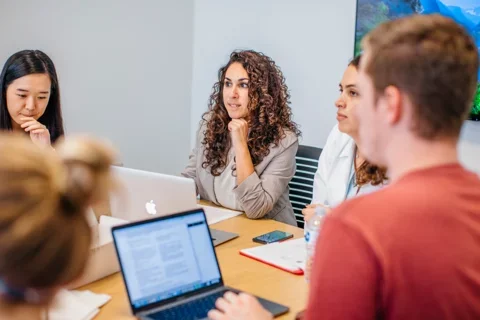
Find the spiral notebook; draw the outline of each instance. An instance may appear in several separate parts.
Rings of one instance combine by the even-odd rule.
[[[298,275],[302,275],[304,274],[306,259],[306,246],[304,237],[296,239],[259,246],[240,250],[240,254],[279,269]]]

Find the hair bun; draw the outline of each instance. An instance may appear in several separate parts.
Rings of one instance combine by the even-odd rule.
[[[60,191],[60,204],[65,213],[74,214],[78,212],[83,212],[84,209],[96,201],[106,199],[113,186],[110,174],[110,168],[115,158],[115,154],[112,148],[105,143],[89,137],[72,137],[67,139],[67,142],[62,141],[56,146],[56,150],[65,165],[66,171],[64,183]]]
[[[61,207],[64,214],[70,215],[74,215],[78,212],[79,204],[75,202],[73,197],[71,197],[71,194],[67,193],[61,193],[60,196],[60,207]]]

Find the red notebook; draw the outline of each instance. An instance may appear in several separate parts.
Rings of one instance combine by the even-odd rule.
[[[304,238],[297,239],[289,240],[282,242],[278,242],[240,250],[240,254],[271,266],[291,273],[297,275],[303,275],[304,273],[306,257],[306,247]]]

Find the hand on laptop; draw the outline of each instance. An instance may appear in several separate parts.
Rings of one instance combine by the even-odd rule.
[[[216,310],[209,311],[208,318],[214,320],[270,320],[274,318],[271,313],[264,309],[257,299],[252,296],[245,293],[236,294],[228,291],[223,298],[219,298],[216,302]]]

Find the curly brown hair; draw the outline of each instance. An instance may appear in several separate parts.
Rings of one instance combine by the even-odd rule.
[[[218,70],[218,82],[214,84],[212,93],[209,100],[208,111],[203,114],[201,123],[206,125],[205,134],[202,143],[205,146],[203,168],[209,167],[213,176],[219,176],[226,167],[231,144],[228,125],[231,120],[227,112],[223,99],[223,88],[226,72],[232,63],[240,63],[246,71],[249,77],[249,91],[248,120],[249,124],[248,147],[254,166],[258,165],[269,153],[271,146],[278,146],[279,142],[286,136],[286,131],[291,131],[297,136],[301,135],[298,125],[292,121],[292,112],[290,106],[290,95],[283,75],[280,69],[271,58],[262,53],[251,50],[235,51],[231,53],[228,63]]]
[[[356,169],[356,182],[355,182],[357,186],[362,186],[370,183],[370,184],[374,186],[382,184],[388,180],[386,173],[386,169],[373,164],[366,160],[360,165],[360,167]]]
[[[356,186],[362,186],[368,184],[374,185],[374,186],[382,184],[388,180],[386,173],[386,169],[377,166],[371,163],[366,159],[360,166],[360,167],[355,169],[356,177]],[[349,66],[353,66],[358,70],[360,64],[361,58],[361,54],[353,59],[349,64]],[[354,152],[357,153],[357,148]]]

